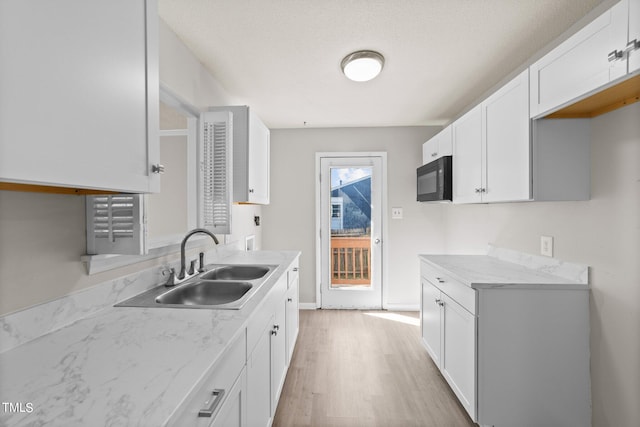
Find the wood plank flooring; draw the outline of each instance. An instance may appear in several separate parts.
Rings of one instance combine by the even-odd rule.
[[[475,426],[420,343],[419,313],[402,312],[339,310],[301,310],[300,315],[300,333],[273,423],[276,427],[331,426],[378,426],[382,427],[411,426],[455,427]]]

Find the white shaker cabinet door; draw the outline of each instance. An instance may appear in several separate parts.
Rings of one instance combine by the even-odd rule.
[[[141,193],[159,191],[159,177],[152,173],[152,165],[159,162],[157,32],[158,20],[155,0],[129,0],[91,1],[3,0],[0,4],[0,113],[0,181],[29,184],[99,189]]]
[[[258,117],[251,111],[249,113],[249,132],[248,173],[248,202],[259,204],[269,204],[269,196],[270,184],[269,180],[270,166],[270,131]]]
[[[625,75],[627,70],[626,57],[610,57],[610,53],[624,49],[627,43],[628,15],[628,0],[622,0],[531,66],[531,117],[537,117],[549,113],[580,96],[587,94],[597,88]]]
[[[482,174],[482,121],[481,106],[478,105],[452,124],[453,134],[453,203],[474,203],[481,202]]]
[[[529,77],[527,69],[517,77],[501,88],[482,103],[483,124],[484,154],[482,160],[484,165],[482,202],[516,201],[529,200],[531,196],[530,146],[529,103]]]
[[[442,293],[443,313],[442,325],[443,341],[441,368],[443,375],[473,420],[476,420],[476,318],[460,305],[446,295]]]
[[[248,409],[247,416],[248,426],[257,427],[265,427],[270,426],[272,421],[271,394],[272,345],[271,334],[272,336],[274,316],[271,316],[265,326],[256,345],[247,360],[247,403]]]
[[[441,353],[441,295],[440,290],[424,279],[422,279],[422,292],[421,329],[422,339],[425,346],[436,366],[440,367],[441,363],[440,355]]]

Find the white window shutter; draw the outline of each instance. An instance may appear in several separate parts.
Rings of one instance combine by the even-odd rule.
[[[201,114],[200,123],[199,160],[200,164],[199,173],[199,226],[220,234],[231,234],[232,182],[232,128],[233,124],[232,113],[227,111],[207,112]]]
[[[146,215],[144,211],[144,195],[138,194],[117,194],[113,195],[86,196],[87,254],[117,254],[138,255],[146,253]]]

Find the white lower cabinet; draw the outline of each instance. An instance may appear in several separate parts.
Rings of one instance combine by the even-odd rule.
[[[508,274],[493,269],[491,274],[482,272],[480,282],[463,283],[452,278],[447,271],[424,261],[421,264],[421,335],[424,346],[472,420],[482,426],[505,427],[528,427],[551,426],[581,427],[591,425],[589,333],[589,296],[588,287],[543,284],[531,282],[524,283],[516,276],[507,281],[517,285],[504,285]],[[463,269],[466,276],[473,277],[473,270],[466,265]],[[501,282],[495,284],[487,283],[487,277],[494,277]]]
[[[426,280],[422,278],[421,318],[421,334],[423,342],[428,352],[436,365],[440,368],[441,338],[441,308],[439,304],[441,301],[440,290],[431,284]]]
[[[422,303],[421,318],[423,343],[433,360],[472,419],[476,420],[476,403],[475,399],[476,381],[475,349],[476,343],[476,327],[475,316],[443,292],[434,284],[422,277]],[[446,283],[441,277],[435,282],[442,286]]]
[[[266,427],[271,426],[286,377],[288,367],[298,331],[298,257],[294,261],[271,289],[249,319],[247,326],[226,349],[220,359],[194,388],[183,404],[178,408],[167,422],[166,426],[231,427]]]
[[[283,275],[266,297],[264,302],[250,321],[247,330],[248,351],[247,366],[248,399],[247,403],[249,410],[248,418],[249,426],[254,427],[259,427],[271,425],[287,372],[285,313],[285,295],[287,287],[287,276]]]
[[[441,300],[442,325],[441,323],[442,337],[441,372],[450,385],[464,407],[472,418],[476,419],[476,367],[475,363],[476,337],[476,317],[445,294],[441,294]]]
[[[289,365],[293,356],[293,353],[299,330],[299,272],[298,261],[296,260],[289,269],[288,276],[288,289],[285,296],[285,303],[286,307],[285,311],[286,337],[286,363]]]
[[[255,347],[249,356],[247,362],[247,371],[248,383],[247,404],[250,409],[248,412],[248,425],[254,427],[270,426],[272,419],[271,398],[271,333],[273,330],[273,317],[270,317],[268,323],[260,334],[260,337]]]

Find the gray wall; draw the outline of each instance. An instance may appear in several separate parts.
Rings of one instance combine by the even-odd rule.
[[[315,203],[314,196],[315,174],[314,155],[320,151],[388,151],[389,208],[399,206],[404,208],[405,220],[389,220],[389,304],[418,304],[419,275],[416,257],[417,253],[485,253],[487,243],[535,254],[539,253],[540,235],[554,236],[554,256],[560,259],[589,265],[591,287],[591,338],[593,413],[593,426],[633,426],[640,418],[640,406],[636,403],[640,392],[640,127],[640,104],[635,104],[592,119],[592,200],[580,202],[536,202],[481,205],[447,205],[419,204],[415,202],[415,167],[421,163],[420,146],[435,130],[426,128],[330,129],[275,130],[272,134],[272,204],[264,209],[265,224],[264,245],[269,248],[302,250],[300,302],[315,303]]]
[[[381,151],[387,152],[388,218],[392,207],[404,207],[404,220],[388,220],[388,239],[386,243],[389,255],[388,266],[388,304],[400,306],[412,305],[417,307],[419,303],[419,291],[417,254],[423,252],[441,252],[443,248],[440,211],[442,206],[416,203],[416,168],[422,164],[422,144],[440,129],[436,127],[386,127],[380,128],[302,129],[271,130],[271,204],[263,208],[264,221],[263,242],[264,249],[294,249],[302,251],[301,261],[300,302],[305,303],[315,303],[315,208],[315,152],[333,152]]]

